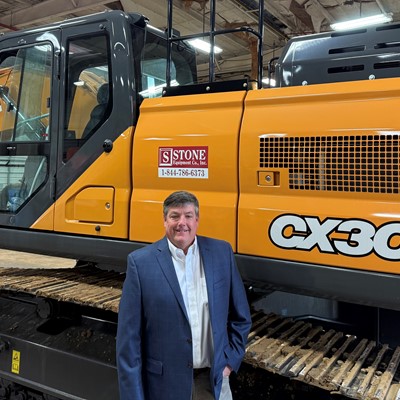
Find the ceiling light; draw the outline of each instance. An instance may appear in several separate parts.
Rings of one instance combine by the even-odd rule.
[[[353,29],[373,25],[379,24],[392,21],[392,14],[379,14],[371,16],[342,22],[331,24],[331,28],[334,30],[340,30]]]
[[[209,53],[210,53],[211,47],[210,43],[207,42],[201,39],[197,39],[199,38],[195,39],[188,40],[189,45],[190,44],[197,49],[204,52]],[[217,54],[222,52],[222,50],[220,47],[216,46],[214,46],[214,53]]]
[[[166,83],[161,84],[156,86],[153,86],[149,85],[148,89],[142,91],[138,93],[145,98],[150,98],[157,97],[161,96],[161,94],[163,90],[166,85]],[[170,86],[177,86],[179,85],[177,81],[173,79],[170,83]]]
[[[265,85],[272,87],[275,87],[276,85],[276,80],[274,79],[267,78],[263,78],[262,81]]]

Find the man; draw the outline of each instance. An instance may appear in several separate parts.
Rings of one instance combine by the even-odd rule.
[[[163,210],[164,216],[165,237],[161,240],[134,252],[129,255],[127,273],[120,304],[117,340],[117,362],[121,400],[173,400],[208,399],[227,400],[232,399],[229,383],[229,372],[238,370],[244,354],[247,337],[251,324],[249,309],[242,281],[236,267],[231,246],[226,242],[196,235],[199,222],[199,206],[197,198],[189,192],[173,192],[164,202]]]

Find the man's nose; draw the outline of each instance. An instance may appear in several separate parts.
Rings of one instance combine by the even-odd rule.
[[[183,214],[182,217],[181,215],[178,221],[178,224],[185,224],[186,222],[186,218]]]

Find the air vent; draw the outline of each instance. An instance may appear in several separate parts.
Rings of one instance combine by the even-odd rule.
[[[393,48],[400,47],[400,42],[390,42],[386,43],[377,43],[374,47],[374,49],[380,49]]]
[[[378,69],[395,68],[399,68],[400,66],[400,61],[389,61],[387,62],[382,62],[374,64],[374,69]]]
[[[367,29],[363,28],[364,29],[359,29],[344,31],[339,31],[333,32],[329,35],[333,38],[335,37],[352,36],[360,34],[365,34],[367,31]]]
[[[260,137],[260,167],[267,169],[288,169],[289,175],[289,188],[293,190],[305,190],[351,192],[382,193],[399,193],[399,135],[370,135],[364,136],[301,137]]]
[[[366,46],[365,45],[361,45],[359,46],[355,46],[339,48],[330,49],[329,52],[329,54],[341,54],[345,53],[361,51],[365,51]]]
[[[364,65],[348,65],[346,66],[333,67],[327,69],[329,74],[340,73],[344,73],[358,71],[363,71],[364,69]]]
[[[383,31],[395,30],[400,29],[400,24],[397,24],[396,23],[392,24],[384,25],[376,27],[376,32]]]

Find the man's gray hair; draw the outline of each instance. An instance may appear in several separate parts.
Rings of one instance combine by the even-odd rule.
[[[195,195],[189,192],[185,191],[176,191],[171,194],[164,200],[163,207],[163,214],[165,219],[170,208],[175,207],[182,207],[189,203],[194,205],[196,217],[200,216],[199,215],[199,204],[198,200]]]

